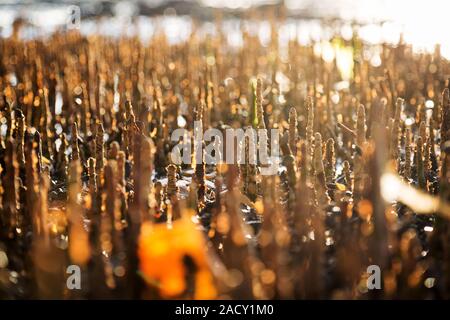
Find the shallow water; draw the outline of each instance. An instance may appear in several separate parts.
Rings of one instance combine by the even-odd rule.
[[[427,50],[431,51],[438,42],[441,46],[441,54],[450,59],[450,41],[444,31],[450,27],[450,20],[446,18],[450,2],[435,0],[398,0],[394,1],[380,0],[308,0],[302,1],[286,0],[287,15],[296,19],[289,19],[280,27],[281,41],[296,37],[301,42],[315,41],[328,38],[336,31],[342,33],[344,37],[351,37],[352,29],[349,24],[356,22],[362,25],[356,32],[367,42],[375,44],[382,42],[397,43],[402,33],[406,42],[413,44],[415,51]],[[138,34],[145,39],[149,39],[157,30],[164,30],[171,42],[183,41],[189,36],[193,28],[191,16],[167,16],[156,18],[140,16],[139,8],[134,0],[110,4],[108,9],[113,15],[95,22],[90,18],[82,18],[80,25],[81,32],[86,33],[98,32],[112,36]],[[16,17],[21,17],[30,22],[34,27],[25,28],[21,35],[25,38],[47,35],[59,28],[67,25],[71,3],[78,4],[81,8],[82,14],[92,17],[104,13],[99,1],[77,1],[61,4],[49,4],[42,1],[32,2],[17,0],[0,5],[0,36],[9,37],[12,32],[12,23]],[[236,9],[241,12],[255,6],[277,3],[277,0],[233,0],[229,1],[208,0],[188,1],[194,17],[202,8],[216,7],[228,10]],[[223,21],[227,30],[229,30],[228,41],[238,47],[242,42],[240,32],[242,23],[244,28],[259,34],[263,43],[270,39],[270,29],[267,22],[253,23],[231,19]],[[159,0],[142,2],[149,8],[154,8],[165,4],[169,1]],[[201,29],[203,33],[214,32],[213,24],[207,23]],[[323,24],[330,19],[339,19],[339,23]],[[176,9],[168,11],[173,14]]]

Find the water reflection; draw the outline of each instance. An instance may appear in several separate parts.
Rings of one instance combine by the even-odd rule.
[[[437,0],[399,0],[395,1],[379,0],[322,0],[318,1],[306,0],[302,1],[284,0],[288,17],[295,16],[279,26],[280,45],[296,37],[302,45],[314,41],[327,40],[337,32],[346,39],[350,39],[354,30],[352,24],[357,23],[361,25],[356,31],[363,40],[371,44],[377,44],[382,42],[397,43],[402,35],[405,42],[413,44],[415,52],[432,51],[438,42],[441,46],[442,56],[450,57],[450,42],[443,31],[450,27],[450,22],[446,17],[450,3]],[[193,29],[191,17],[181,16],[166,16],[159,18],[142,17],[130,19],[139,15],[139,7],[136,2],[124,1],[111,5],[112,17],[93,22],[92,18],[82,19],[81,30],[84,34],[98,32],[112,36],[138,34],[147,41],[154,33],[155,28],[164,30],[171,43],[187,39]],[[46,4],[40,3],[24,5],[22,1],[16,1],[16,4],[0,5],[0,36],[9,37],[12,33],[12,24],[15,18],[21,17],[32,25],[36,28],[25,28],[22,34],[23,38],[49,34],[66,23],[69,12],[69,4]],[[239,21],[224,19],[224,28],[227,32],[227,39],[231,46],[242,46],[242,38],[240,32],[245,31],[258,34],[262,44],[268,44],[270,40],[270,26],[268,22]],[[261,5],[273,5],[282,1],[274,0],[234,0],[230,1],[200,0],[189,2],[197,6],[242,10]],[[95,13],[95,4],[81,2],[83,12]],[[338,24],[323,23],[332,18],[341,19]],[[166,2],[165,1],[152,2],[153,8]],[[210,30],[213,25],[209,24],[204,30]],[[373,58],[376,65],[377,58]]]

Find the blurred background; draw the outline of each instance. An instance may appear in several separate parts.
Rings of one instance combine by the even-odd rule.
[[[437,43],[441,44],[441,52],[443,56],[450,57],[450,42],[445,32],[450,26],[450,21],[446,16],[450,5],[447,1],[431,0],[398,0],[394,1],[382,0],[268,0],[133,0],[126,1],[82,0],[64,0],[60,1],[42,0],[2,0],[0,4],[0,35],[5,38],[12,34],[13,21],[19,17],[28,26],[21,31],[24,38],[40,35],[47,35],[59,28],[64,28],[73,11],[73,6],[79,7],[81,32],[85,34],[99,32],[109,35],[133,34],[137,33],[145,38],[151,37],[156,28],[163,28],[169,35],[170,41],[179,41],[189,37],[193,21],[207,23],[214,20],[219,15],[227,25],[233,43],[239,46],[239,36],[232,31],[248,30],[259,33],[262,37],[270,38],[270,28],[263,18],[269,18],[268,13],[285,16],[285,24],[281,26],[285,38],[297,37],[300,42],[306,43],[311,40],[327,40],[337,31],[350,38],[352,32],[356,31],[363,40],[372,44],[384,42],[397,43],[402,35],[404,41],[413,44],[416,51],[432,51]],[[206,23],[205,32],[214,32],[214,26]],[[254,25],[255,20],[260,21]]]

